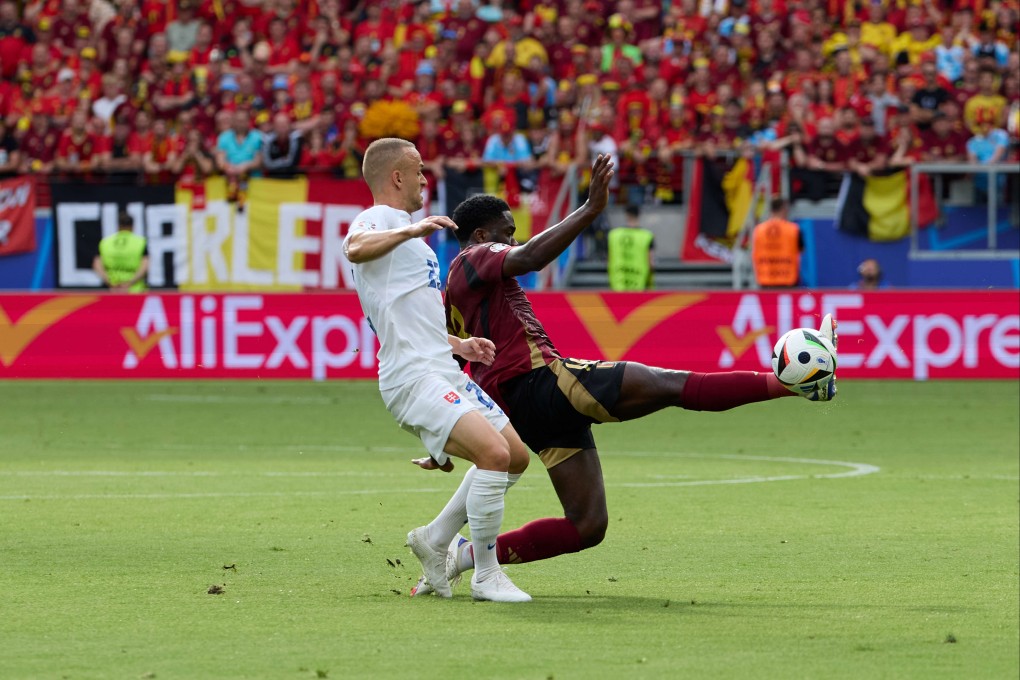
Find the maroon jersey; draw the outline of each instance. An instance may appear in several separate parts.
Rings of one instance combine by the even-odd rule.
[[[939,135],[933,130],[920,132],[920,139],[922,143],[922,154],[925,160],[958,160],[965,159],[967,154],[966,146],[968,139],[964,133],[954,130],[943,136]]]
[[[828,163],[842,163],[846,162],[848,156],[846,146],[835,137],[824,138],[819,136],[805,144],[807,154]]]
[[[891,151],[888,143],[884,137],[876,136],[873,140],[867,141],[859,137],[855,139],[847,145],[846,150],[848,158],[861,163],[870,163],[876,159],[879,155],[889,156]]]
[[[448,332],[459,337],[477,336],[490,339],[496,345],[496,359],[491,367],[480,363],[472,364],[472,378],[506,410],[498,388],[501,383],[546,365],[560,357],[533,311],[531,304],[516,279],[503,277],[503,261],[513,247],[505,244],[488,243],[468,247],[452,261],[449,273],[445,298]]]

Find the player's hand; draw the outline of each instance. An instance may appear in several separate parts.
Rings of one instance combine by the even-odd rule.
[[[609,155],[599,154],[593,164],[587,203],[598,212],[604,210],[608,203],[609,197],[609,183],[614,174],[614,166]]]
[[[440,470],[447,473],[451,472],[455,468],[452,459],[448,459],[441,467],[432,457],[425,457],[423,458],[412,459],[411,462],[424,470]]]
[[[463,358],[469,361],[475,362],[479,362],[487,366],[493,363],[495,356],[495,346],[491,339],[472,337],[462,340],[457,353]]]
[[[445,228],[451,229],[455,231],[457,228],[456,224],[447,216],[436,215],[427,217],[420,221],[409,226],[408,230],[412,237],[424,237]]]

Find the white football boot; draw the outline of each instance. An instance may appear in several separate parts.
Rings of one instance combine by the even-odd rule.
[[[839,324],[833,319],[831,314],[826,314],[823,318],[819,330],[819,334],[831,344],[833,358],[836,359],[836,350],[838,342],[838,337],[835,331]],[[834,372],[832,379],[822,388],[817,389],[803,395],[809,400],[823,402],[833,400],[837,393],[836,377]]]
[[[433,592],[440,597],[447,598],[452,598],[452,590],[449,582],[446,577],[446,571],[447,551],[437,551],[430,546],[425,539],[426,527],[419,527],[409,532],[407,536],[407,545],[418,559],[422,566],[424,574],[415,587],[411,592],[411,596],[427,594],[419,591],[424,581],[429,587],[429,592]]]
[[[497,569],[483,581],[477,580],[477,572],[471,579],[471,592],[473,599],[487,601],[513,603],[530,602],[532,597],[519,589],[502,570]]]
[[[458,567],[458,554],[461,546],[469,540],[458,533],[450,543],[446,556],[445,568],[447,581],[452,589],[458,585],[462,579],[461,572]],[[427,595],[432,593],[433,589],[425,574],[423,574],[411,591],[411,596],[414,597]]]

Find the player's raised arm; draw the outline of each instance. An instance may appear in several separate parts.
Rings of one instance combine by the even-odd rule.
[[[610,181],[614,173],[614,166],[609,156],[600,154],[593,163],[588,198],[585,203],[559,223],[532,238],[525,244],[509,252],[503,261],[503,276],[508,277],[520,276],[529,272],[541,270],[557,258],[595,219],[604,210],[608,203]]]
[[[381,231],[368,230],[353,232],[344,243],[344,250],[349,262],[356,264],[366,262],[382,257],[401,244],[413,238],[424,237],[444,228],[456,229],[456,224],[447,216],[431,216],[400,229]]]

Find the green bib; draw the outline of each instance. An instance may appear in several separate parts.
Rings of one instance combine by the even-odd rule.
[[[649,289],[651,285],[652,272],[649,260],[649,255],[654,236],[652,232],[646,229],[621,227],[612,229],[608,237],[608,274],[611,289],[619,291],[637,291]]]
[[[118,285],[131,280],[141,265],[146,250],[146,239],[132,232],[123,231],[118,232],[101,240],[99,246],[99,253],[102,264],[112,285]],[[140,292],[146,289],[145,281],[141,280],[130,288],[130,292]]]

